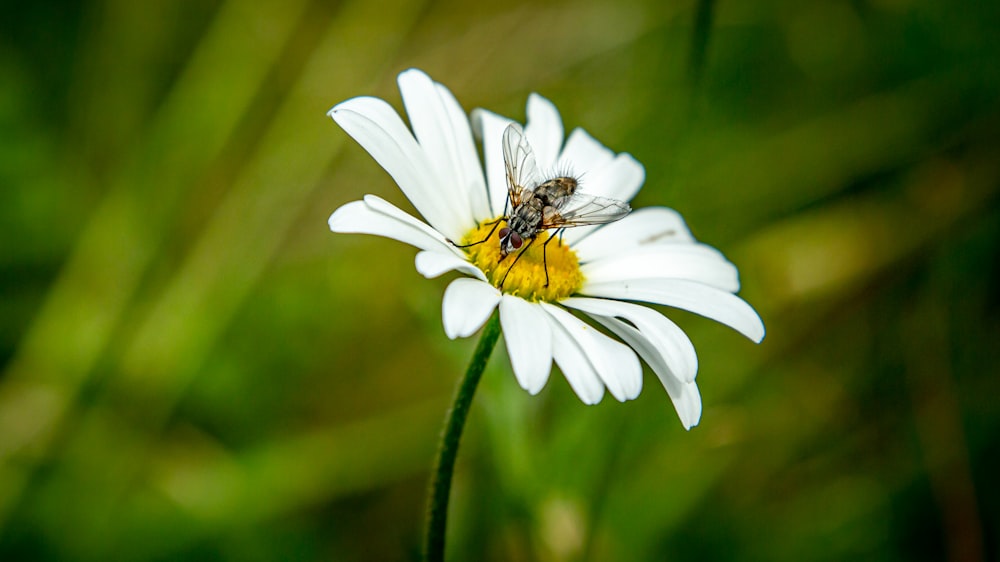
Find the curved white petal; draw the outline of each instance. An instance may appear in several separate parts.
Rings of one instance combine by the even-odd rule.
[[[466,260],[449,253],[444,253],[437,251],[422,251],[417,254],[415,260],[415,267],[420,274],[429,279],[435,278],[448,272],[455,270],[477,278],[483,281],[487,281],[485,274],[477,267]]]
[[[685,429],[689,430],[693,427],[699,424],[702,413],[702,401],[698,387],[695,382],[685,383],[681,383],[678,388],[670,388],[674,383],[673,379],[668,378],[664,385],[679,416]]]
[[[578,343],[571,337],[557,320],[546,313],[546,319],[551,329],[553,359],[562,371],[568,383],[580,399],[587,405],[593,405],[599,403],[603,397],[604,391],[604,386],[593,366]]]
[[[651,341],[643,334],[633,327],[623,322],[604,317],[594,316],[596,320],[607,327],[637,352],[658,377],[667,392],[684,427],[688,430],[699,423],[702,411],[701,397],[695,382],[681,382]]]
[[[726,291],[734,293],[739,290],[739,279],[736,267],[722,257],[718,251],[708,246],[700,244],[662,244],[637,248],[581,265],[581,270],[587,280],[593,283],[611,282],[623,280],[664,278],[683,279],[701,282]]]
[[[662,358],[656,354],[652,344],[645,336],[633,328],[621,322],[614,322],[608,319],[597,319],[603,324],[613,331],[639,353],[657,376],[664,388],[667,392],[684,427],[688,430],[699,423],[702,411],[702,404],[697,385],[693,380],[687,382],[679,380]]]
[[[368,195],[363,201],[354,201],[341,206],[330,216],[328,223],[331,230],[338,233],[360,233],[378,235],[398,240],[424,250],[449,252],[454,253],[455,249],[447,242],[443,236],[407,213],[376,197]],[[378,202],[375,208],[369,203]]]
[[[527,121],[524,131],[534,152],[538,168],[543,174],[556,173],[556,164],[563,141],[564,128],[558,111],[552,102],[536,93],[529,94],[526,111]]]
[[[426,223],[400,209],[382,198],[375,195],[368,194],[364,196],[363,200],[368,207],[372,210],[406,224],[412,228],[428,235],[439,241],[441,248],[445,248],[450,252],[459,257],[465,258],[465,254],[453,244],[440,232],[436,230]]]
[[[441,84],[437,84],[440,96],[449,98],[454,102],[447,105],[452,123],[461,123],[461,127],[462,143],[460,158],[466,168],[463,185],[468,186],[469,211],[474,223],[490,218],[494,216],[490,209],[489,190],[485,181],[484,173],[472,135],[469,118],[449,90]]]
[[[486,321],[500,300],[501,294],[496,288],[489,284],[475,279],[465,278],[459,278],[452,282],[446,289],[442,303],[444,331],[451,340],[460,337],[466,337],[476,332]]]
[[[400,73],[398,83],[406,110],[415,135],[440,181],[437,190],[438,197],[445,197],[456,215],[464,215],[466,231],[477,225],[473,213],[473,199],[478,198],[481,209],[486,203],[486,188],[468,120],[460,105],[447,88],[434,82],[424,73],[414,68]]]
[[[635,210],[621,220],[602,226],[591,234],[575,242],[573,247],[582,262],[593,261],[605,256],[616,255],[633,248],[651,245],[679,243],[693,243],[694,239],[680,214],[672,209],[661,207],[650,207]],[[578,229],[568,229],[567,234]]]
[[[625,345],[612,339],[559,307],[545,303],[541,303],[542,308],[553,318],[567,336],[574,341],[601,380],[615,398],[621,401],[633,399],[641,393],[642,383],[641,366],[635,354]]]
[[[617,299],[651,302],[683,309],[706,317],[731,327],[758,344],[764,338],[765,331],[762,321],[752,307],[740,298],[723,290],[697,282],[677,279],[638,279],[636,280],[595,283],[586,282],[580,293],[584,295]]]
[[[499,305],[501,324],[512,367],[519,384],[532,395],[537,394],[547,382],[551,368],[553,353],[552,330],[544,312],[538,305],[510,295],[503,295]]]
[[[647,307],[627,302],[601,299],[574,297],[562,300],[561,304],[584,312],[597,320],[619,335],[618,324],[638,330],[648,341],[651,347],[662,359],[666,366],[679,382],[694,382],[698,367],[698,361],[694,346],[686,335],[677,325],[660,313]],[[631,326],[618,320],[622,318],[629,322]]]
[[[464,226],[469,218],[458,213],[447,199],[440,196],[439,186],[442,182],[431,165],[427,156],[395,110],[385,101],[370,97],[356,97],[341,103],[330,110],[329,115],[373,157],[390,175],[424,218],[439,231],[452,238],[459,237],[469,229]]]
[[[570,134],[558,159],[557,168],[566,169],[573,173],[581,176],[581,182],[588,181],[587,173],[592,170],[597,170],[611,163],[615,156],[613,152],[602,145],[581,128],[576,128]]]
[[[473,110],[471,118],[473,129],[482,140],[483,148],[485,171],[489,195],[489,201],[491,212],[490,218],[498,216],[504,212],[508,196],[508,190],[503,157],[502,141],[504,129],[515,121],[483,109],[478,108]]]

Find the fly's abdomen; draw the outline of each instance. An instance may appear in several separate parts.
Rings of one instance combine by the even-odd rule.
[[[542,207],[551,206],[555,206],[562,200],[571,196],[576,190],[578,186],[577,179],[566,176],[551,179],[544,182],[537,187],[534,192],[535,198],[541,200],[543,204]]]

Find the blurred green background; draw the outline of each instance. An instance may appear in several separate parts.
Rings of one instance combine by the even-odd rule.
[[[522,120],[527,93],[539,91],[559,106],[568,130],[580,125],[613,149],[633,153],[647,168],[647,181],[634,206],[667,205],[682,211],[697,237],[723,250],[741,269],[744,296],[763,316],[769,334],[760,347],[711,321],[670,310],[697,345],[705,410],[700,427],[685,433],[655,376],[635,402],[582,406],[557,371],[539,397],[518,388],[501,343],[476,398],[460,454],[447,552],[453,560],[985,560],[1000,553],[1000,314],[1000,2],[914,0],[659,2],[655,0],[467,3],[457,1],[111,1],[3,3],[0,23],[0,560],[400,560],[416,556],[423,522],[425,485],[444,411],[476,340],[448,341],[441,328],[440,301],[447,279],[426,281],[413,270],[413,248],[367,235],[330,235],[325,220],[337,206],[372,192],[410,209],[388,176],[323,113],[335,103],[360,94],[378,95],[401,109],[395,75],[415,65],[449,87],[468,111],[479,105]]]

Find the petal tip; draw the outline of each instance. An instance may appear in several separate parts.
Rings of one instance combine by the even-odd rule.
[[[547,98],[535,92],[531,92],[528,97],[527,104],[529,108],[536,104],[540,104],[552,110],[556,110],[555,104]]]
[[[418,76],[429,77],[426,72],[420,69],[415,67],[411,67],[402,71],[398,74],[397,79],[398,80],[411,76]]]
[[[750,340],[759,345],[766,336],[766,329],[763,323],[762,319],[760,319],[758,314],[757,321],[758,321],[756,326],[752,333],[747,335]]]
[[[356,97],[345,100],[337,104],[332,107],[327,111],[327,115],[331,118],[336,120],[336,115],[339,113],[349,109],[352,106],[356,104],[358,100],[364,98],[364,96],[359,96],[361,97]]]
[[[424,72],[415,68],[411,68],[400,72],[397,76],[397,83],[405,100],[407,93],[411,91],[411,88],[424,88],[428,87],[433,88],[434,81]]]
[[[341,206],[332,213],[328,219],[328,226],[332,232],[337,233],[347,232],[342,224],[348,220],[362,210],[357,207],[366,205],[363,201],[352,201]]]

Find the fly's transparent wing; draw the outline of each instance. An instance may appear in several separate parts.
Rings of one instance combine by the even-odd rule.
[[[504,131],[502,144],[510,202],[514,208],[520,206],[524,191],[532,191],[538,184],[538,175],[536,161],[532,150],[519,124],[511,123]]]
[[[625,202],[614,199],[589,195],[585,193],[576,192],[569,196],[560,199],[551,206],[543,210],[542,229],[563,228],[587,225],[605,224],[616,221],[624,217],[631,211],[631,207]]]

